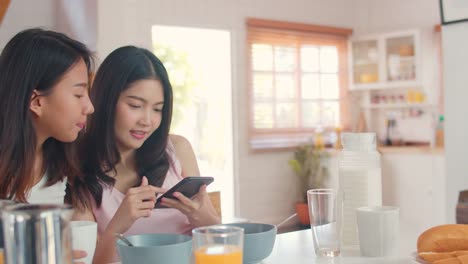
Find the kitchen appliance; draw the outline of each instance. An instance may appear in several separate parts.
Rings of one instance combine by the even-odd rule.
[[[5,253],[6,263],[13,264],[67,264],[72,263],[71,248],[71,234],[69,226],[72,214],[71,206],[65,205],[47,205],[43,204],[39,205],[21,204],[6,207],[2,212],[3,227],[5,243]]]

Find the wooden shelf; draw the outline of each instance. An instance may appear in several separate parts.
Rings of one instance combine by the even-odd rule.
[[[357,61],[356,63],[355,61],[353,65],[356,66],[364,66],[373,65],[378,66],[378,61]]]
[[[419,146],[380,146],[379,145],[378,150],[381,154],[442,154],[442,156],[445,152],[444,148],[442,147]]]
[[[402,62],[413,62],[415,61],[415,57],[413,56],[400,56],[399,61]]]
[[[420,83],[416,81],[412,80],[407,80],[409,81],[392,81],[386,82],[366,83],[354,84],[354,85],[350,91],[366,91],[377,90],[396,89],[400,89],[415,88],[420,87]]]
[[[364,105],[363,108],[368,109],[392,109],[411,108],[435,108],[436,106],[431,104],[425,103],[403,103],[387,104],[383,103],[381,104],[372,104]]]

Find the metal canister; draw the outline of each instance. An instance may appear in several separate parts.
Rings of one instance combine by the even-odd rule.
[[[72,214],[72,210],[70,206],[66,205],[39,205],[21,204],[21,205],[6,206],[2,213],[5,244],[5,251],[6,263],[11,264],[65,264],[72,263],[71,250],[71,234],[69,226]]]
[[[4,200],[0,199],[0,215],[1,213],[5,207],[11,205],[15,204],[15,202],[11,200]],[[3,227],[2,222],[0,217],[0,248],[4,249],[4,242]]]

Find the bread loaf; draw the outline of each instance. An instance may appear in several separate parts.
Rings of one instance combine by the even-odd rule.
[[[459,256],[455,258],[450,258],[434,261],[436,262],[432,262],[432,264],[468,264],[468,255],[463,255],[465,256]]]
[[[432,263],[438,260],[446,259],[448,258],[452,258],[456,257],[456,256],[455,252],[444,252],[440,253],[434,252],[420,252],[418,254],[421,259],[429,263]]]
[[[446,252],[461,251],[468,250],[468,225],[458,224],[448,224],[434,227],[427,230],[420,235],[417,242],[417,247],[418,253],[425,252]]]
[[[468,264],[468,255],[462,255],[457,257],[461,264]]]
[[[435,262],[432,263],[434,264],[459,264],[461,263],[459,259],[455,257],[456,258],[449,258],[435,261]]]
[[[453,262],[457,262],[452,258],[458,258],[458,261],[460,261],[464,264],[468,264],[468,251],[455,251],[451,252],[443,252],[439,253],[435,252],[422,252],[418,253],[419,258],[423,260],[428,263],[442,263],[436,261],[445,260]],[[446,260],[449,259],[451,260]]]

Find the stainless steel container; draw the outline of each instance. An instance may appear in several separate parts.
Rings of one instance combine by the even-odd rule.
[[[71,254],[71,234],[69,224],[71,219],[72,211],[71,207],[66,205],[24,205],[19,205],[7,206],[2,213],[5,244],[5,251],[6,263],[11,264],[65,264],[72,263]]]
[[[4,209],[7,206],[15,204],[15,202],[11,200],[1,200],[0,198],[0,216],[1,214],[1,213]],[[3,227],[2,222],[0,217],[0,248],[4,248],[4,242]]]

